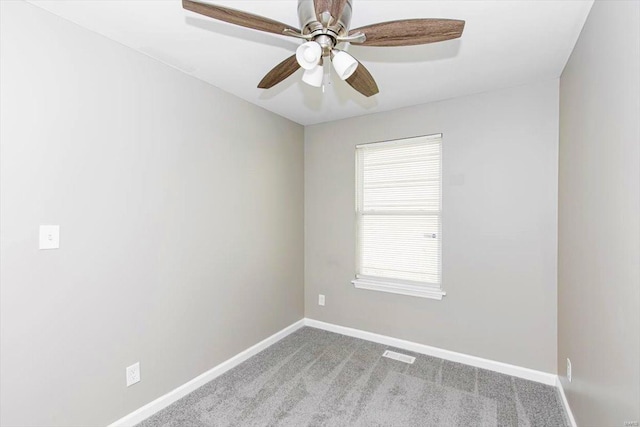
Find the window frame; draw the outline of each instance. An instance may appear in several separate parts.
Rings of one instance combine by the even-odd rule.
[[[440,300],[446,295],[442,288],[442,242],[443,215],[442,196],[443,191],[442,172],[443,159],[442,150],[443,133],[438,133],[363,144],[355,145],[355,200],[354,219],[356,231],[355,257],[356,261],[355,270],[355,278],[351,282],[356,288]],[[421,282],[400,279],[379,277],[360,274],[361,252],[361,219],[366,215],[372,215],[381,214],[382,212],[364,214],[361,209],[363,202],[363,179],[362,174],[365,168],[361,164],[358,150],[367,146],[388,146],[406,144],[419,139],[438,139],[440,171],[439,182],[440,186],[439,191],[440,202],[438,211],[424,211],[425,216],[436,216],[438,220],[438,237],[439,241],[438,250],[438,267],[439,283]],[[400,216],[405,215],[416,215],[416,211],[392,211],[388,213]]]

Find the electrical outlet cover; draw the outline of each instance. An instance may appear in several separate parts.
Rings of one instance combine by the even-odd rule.
[[[570,383],[572,380],[572,367],[571,362],[569,358],[567,358],[567,367],[566,371],[567,377]]]
[[[324,306],[325,304],[325,295],[319,294],[318,299],[318,303],[320,306]]]
[[[126,368],[126,383],[127,387],[139,382],[141,378],[140,373],[140,363],[138,362]]]

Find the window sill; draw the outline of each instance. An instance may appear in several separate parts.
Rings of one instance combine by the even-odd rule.
[[[426,285],[418,285],[406,284],[359,278],[352,281],[355,287],[359,289],[363,289],[386,292],[390,293],[440,300],[447,294],[443,291]]]

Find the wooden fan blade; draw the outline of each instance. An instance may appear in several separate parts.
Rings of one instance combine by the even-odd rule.
[[[358,45],[367,46],[406,46],[424,44],[459,38],[462,34],[466,22],[461,20],[441,19],[408,19],[404,20],[392,21],[374,24],[349,31],[352,34],[360,32],[366,34],[366,40]]]
[[[332,17],[334,18],[334,22],[337,22],[341,17],[344,10],[344,8],[347,2],[347,0],[332,0],[330,12]]]
[[[295,54],[290,57],[286,59],[276,66],[265,75],[258,85],[258,88],[267,89],[272,87],[284,80],[296,71],[300,66],[296,60],[296,56]]]
[[[368,70],[364,66],[362,63],[358,62],[358,66],[355,71],[350,77],[345,80],[349,85],[364,96],[369,97],[380,92],[374,79]]]
[[[332,18],[331,22],[326,24],[331,24],[337,22],[341,16],[344,10],[347,0],[314,0],[314,6],[316,14],[316,17],[319,22],[322,22],[322,14],[328,11]]]
[[[241,26],[253,29],[283,35],[284,29],[290,29],[298,33],[301,32],[294,27],[268,18],[229,8],[187,0],[183,0],[182,3],[184,9],[222,21]]]
[[[322,23],[321,15],[325,12],[330,12],[331,8],[331,0],[314,0],[314,7],[316,15],[317,20]]]

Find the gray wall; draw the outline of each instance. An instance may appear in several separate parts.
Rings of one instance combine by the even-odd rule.
[[[1,425],[105,425],[178,386],[303,317],[303,128],[140,54],[23,2],[1,2],[1,254]],[[38,251],[38,224],[61,224],[61,250]],[[137,361],[141,362],[142,382],[126,389],[125,367]]]
[[[622,426],[625,421],[640,421],[640,1],[596,1],[561,78],[560,125],[558,315],[558,369],[571,407],[580,426]],[[572,383],[564,377],[567,356],[572,360]]]
[[[305,128],[305,308],[307,317],[548,372],[556,373],[556,305],[558,102],[558,80],[482,94]],[[354,148],[355,144],[443,132],[443,287],[447,294],[442,301],[357,289],[350,283],[355,274],[354,183]],[[326,294],[326,307],[317,306],[318,294]]]

